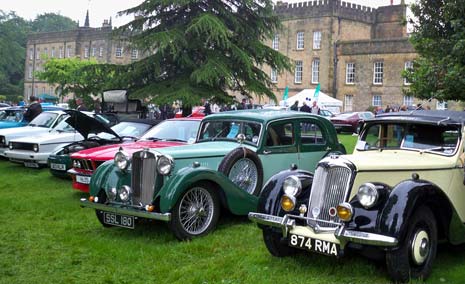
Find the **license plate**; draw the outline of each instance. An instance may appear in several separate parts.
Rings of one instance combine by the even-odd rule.
[[[115,213],[109,212],[103,212],[104,217],[103,220],[104,223],[110,225],[122,227],[127,228],[134,229],[134,218],[133,216],[121,215]]]
[[[35,168],[39,168],[39,164],[38,163],[28,162],[24,162],[25,167]]]
[[[293,234],[290,234],[289,239],[289,245],[293,247],[323,254],[333,256],[339,256],[340,247],[338,244],[326,241]]]
[[[64,171],[66,170],[66,166],[65,164],[61,164],[51,163],[50,166],[51,169],[56,170]]]
[[[92,179],[88,176],[83,176],[77,175],[76,177],[76,181],[83,184],[90,184],[90,179]]]

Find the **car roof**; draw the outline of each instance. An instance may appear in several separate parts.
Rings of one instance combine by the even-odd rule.
[[[260,122],[265,123],[275,120],[291,118],[319,117],[317,119],[325,119],[317,115],[311,114],[306,112],[302,112],[286,110],[262,109],[249,109],[251,110],[246,110],[228,111],[209,115],[204,118],[204,121],[222,119],[240,119]]]
[[[453,124],[465,124],[465,111],[457,111],[435,110],[415,110],[413,111],[409,111],[393,112],[381,114],[378,115],[374,118],[365,121],[373,121],[378,121],[382,120],[389,121],[399,120],[404,121],[411,121],[427,123]]]
[[[127,118],[122,120],[118,122],[120,123],[124,122],[137,123],[141,123],[150,125],[154,126],[163,121],[163,120],[145,119],[135,119]]]

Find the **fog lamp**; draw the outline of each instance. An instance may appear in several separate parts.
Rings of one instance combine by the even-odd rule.
[[[120,189],[119,193],[119,197],[122,202],[126,202],[130,200],[129,199],[131,194],[131,188],[129,186],[125,185]]]
[[[112,201],[116,200],[117,193],[117,189],[113,187],[113,189],[112,187],[109,191],[108,189],[107,195],[109,200]]]
[[[90,196],[89,198],[89,202],[94,202],[94,196]]]
[[[155,208],[155,206],[151,205],[146,205],[145,207],[146,211],[151,212],[153,212]]]
[[[281,206],[283,209],[284,210],[288,212],[293,210],[295,207],[295,197],[284,195],[283,195],[281,199]]]
[[[346,222],[351,220],[351,219],[353,215],[353,210],[352,206],[348,203],[340,203],[336,208],[339,219]]]

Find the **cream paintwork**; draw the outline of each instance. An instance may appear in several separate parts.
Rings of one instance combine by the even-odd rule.
[[[335,243],[341,245],[341,249],[346,244],[342,244],[339,240],[335,238],[335,235],[333,231],[329,232],[315,233],[313,229],[309,226],[294,226],[293,228],[289,230],[289,233],[303,236],[330,242]]]

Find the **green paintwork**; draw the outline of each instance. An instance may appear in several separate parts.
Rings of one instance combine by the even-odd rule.
[[[65,154],[61,154],[63,155],[50,155],[48,159],[48,164],[50,171],[54,176],[63,177],[69,177],[67,170],[71,169],[72,167],[72,161],[69,155]],[[63,164],[67,165],[66,166],[66,171],[61,171],[55,170],[50,168],[50,163]]]
[[[162,148],[151,150],[173,158],[175,164],[171,174],[163,178],[163,186],[155,191],[153,200],[160,200],[160,213],[168,213],[173,207],[185,191],[198,182],[208,182],[214,185],[215,189],[221,192],[220,199],[233,214],[244,215],[255,210],[258,202],[258,197],[248,194],[233,183],[223,174],[217,171],[218,167],[225,155],[238,147],[247,147],[258,155],[262,162],[264,173],[264,183],[272,175],[288,167],[293,163],[298,164],[303,169],[313,171],[317,162],[327,153],[333,151],[345,152],[337,140],[337,135],[332,123],[323,117],[305,113],[290,111],[264,110],[246,110],[228,112],[207,116],[202,123],[220,120],[233,120],[257,122],[262,125],[259,142],[257,146],[248,143],[240,144],[234,141],[205,141],[189,145]],[[131,185],[131,171],[121,171],[113,165],[113,161],[107,161],[96,170],[92,177],[90,185],[90,195],[97,196],[102,189],[106,191],[112,188],[119,188],[123,185]],[[267,146],[265,140],[269,126],[275,123],[284,123],[292,124],[294,138],[291,145],[279,146]],[[321,129],[322,134],[325,138],[325,142],[320,145],[303,145],[300,140],[300,126],[302,122],[317,124]],[[194,161],[199,165],[194,166]]]
[[[203,167],[185,167],[178,171],[161,189],[157,196],[160,197],[160,205],[161,213],[168,213],[184,192],[194,184],[201,181],[209,181],[215,184],[215,189],[224,193],[227,207],[233,214],[240,215],[245,215],[249,212],[255,210],[258,202],[258,197],[249,194],[239,188],[224,175],[214,170]]]

